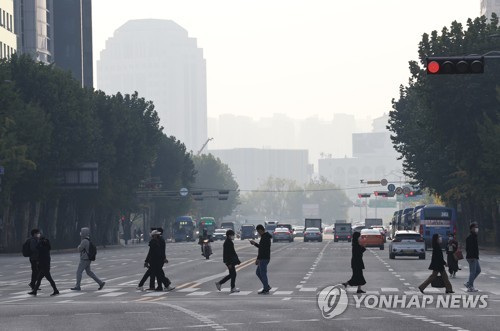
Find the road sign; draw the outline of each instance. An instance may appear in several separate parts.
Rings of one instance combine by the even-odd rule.
[[[409,194],[411,190],[410,191],[410,187],[406,186],[403,188],[403,194],[405,194],[405,195]]]
[[[403,189],[401,187],[397,187],[395,190],[395,193],[399,195],[403,194]]]
[[[396,188],[394,184],[389,184],[388,187],[388,191],[392,192],[396,190]]]
[[[186,197],[188,193],[188,189],[186,188],[181,188],[179,192],[181,196],[185,197],[185,195]]]
[[[382,186],[386,186],[388,183],[387,179],[382,179],[380,182]]]
[[[369,185],[374,184],[381,184],[381,181],[367,181],[367,184],[371,184]]]

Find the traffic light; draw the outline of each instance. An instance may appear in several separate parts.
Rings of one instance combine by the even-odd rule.
[[[390,192],[386,191],[376,191],[374,192],[375,196],[380,197],[388,197],[390,196]]]
[[[427,71],[427,75],[455,74],[477,74],[484,73],[484,56],[458,56],[454,57],[426,57]]]
[[[358,193],[358,198],[367,198],[371,197],[371,194],[369,193]]]

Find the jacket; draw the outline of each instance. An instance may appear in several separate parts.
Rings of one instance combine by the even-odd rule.
[[[443,257],[443,253],[441,248],[440,245],[435,246],[437,247],[433,247],[433,250],[431,262],[428,269],[430,270],[437,271],[443,271],[446,263]]]
[[[473,233],[472,233],[466,238],[466,259],[479,259],[479,250],[478,245],[477,234]]]
[[[50,268],[51,257],[50,254],[51,246],[49,240],[45,238],[43,238],[39,240],[38,245],[37,244],[39,254],[38,263],[40,268],[46,268],[44,269]]]
[[[261,237],[261,238],[259,243],[255,243],[255,246],[258,247],[258,254],[257,259],[260,260],[270,260],[271,250],[271,240],[272,236],[267,232],[265,232]]]
[[[30,251],[31,249],[30,261],[38,261],[39,254],[38,247],[39,239],[35,237],[31,237],[30,240]]]
[[[165,253],[164,248],[162,253],[162,245],[160,240],[158,239],[151,239],[149,243],[149,249],[145,262],[149,263],[152,266],[163,266]]]
[[[353,240],[352,249],[351,268],[354,269],[364,269],[363,254],[366,250],[366,248],[365,247],[360,245],[358,241],[354,242]]]
[[[80,254],[80,259],[83,260],[90,260],[87,253],[89,249],[90,236],[90,232],[89,228],[85,227],[81,229],[81,237],[82,239],[80,245],[78,246],[78,250]]]
[[[234,248],[234,244],[232,240],[228,238],[227,237],[223,245],[223,262],[227,265],[239,265],[240,261],[236,252]]]

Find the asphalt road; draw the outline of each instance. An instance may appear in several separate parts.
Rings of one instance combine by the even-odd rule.
[[[335,243],[327,238],[321,243],[296,241],[292,243],[274,243],[268,273],[272,290],[270,295],[257,295],[262,286],[255,274],[254,260],[258,250],[246,241],[235,240],[235,246],[241,261],[236,282],[241,293],[229,294],[229,281],[219,293],[213,284],[227,273],[222,261],[222,242],[213,243],[214,254],[209,261],[202,258],[199,246],[194,243],[167,243],[167,255],[169,262],[163,269],[177,289],[171,292],[136,291],[137,284],[145,271],[142,264],[147,253],[147,245],[138,245],[119,248],[98,249],[98,260],[92,264],[93,271],[107,283],[103,290],[97,291],[97,284],[84,273],[81,292],[72,292],[79,256],[75,253],[52,254],[52,274],[61,293],[55,297],[48,296],[52,291],[48,282],[42,280],[42,290],[36,298],[27,295],[31,270],[27,259],[20,256],[0,256],[0,330],[194,330],[201,329],[224,330],[311,330],[317,329],[353,330],[499,330],[497,321],[500,316],[500,256],[483,252],[481,256],[482,273],[475,283],[480,292],[473,294],[486,296],[487,308],[438,308],[434,306],[405,308],[380,308],[362,304],[357,308],[356,299],[361,300],[352,287],[347,289],[348,307],[343,313],[330,319],[324,318],[318,304],[318,293],[324,288],[342,283],[350,278],[351,247],[349,243]],[[423,298],[416,287],[429,275],[430,251],[426,260],[407,258],[389,259],[387,250],[369,249],[364,255],[367,298],[377,298],[390,295]],[[467,262],[461,262],[462,269],[452,281],[458,299],[469,297],[463,285],[468,275]],[[426,294],[435,301],[445,290],[428,287]]]

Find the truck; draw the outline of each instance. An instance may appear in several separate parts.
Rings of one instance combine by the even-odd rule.
[[[365,221],[365,227],[368,228],[373,227],[371,226],[376,226],[380,227],[383,226],[383,219],[379,218],[366,218]]]
[[[305,219],[305,230],[306,230],[310,227],[314,227],[320,229],[321,233],[323,231],[322,226],[322,219]]]
[[[334,242],[342,241],[346,241],[351,242],[352,238],[352,224],[350,223],[338,223],[336,222],[334,226]]]

